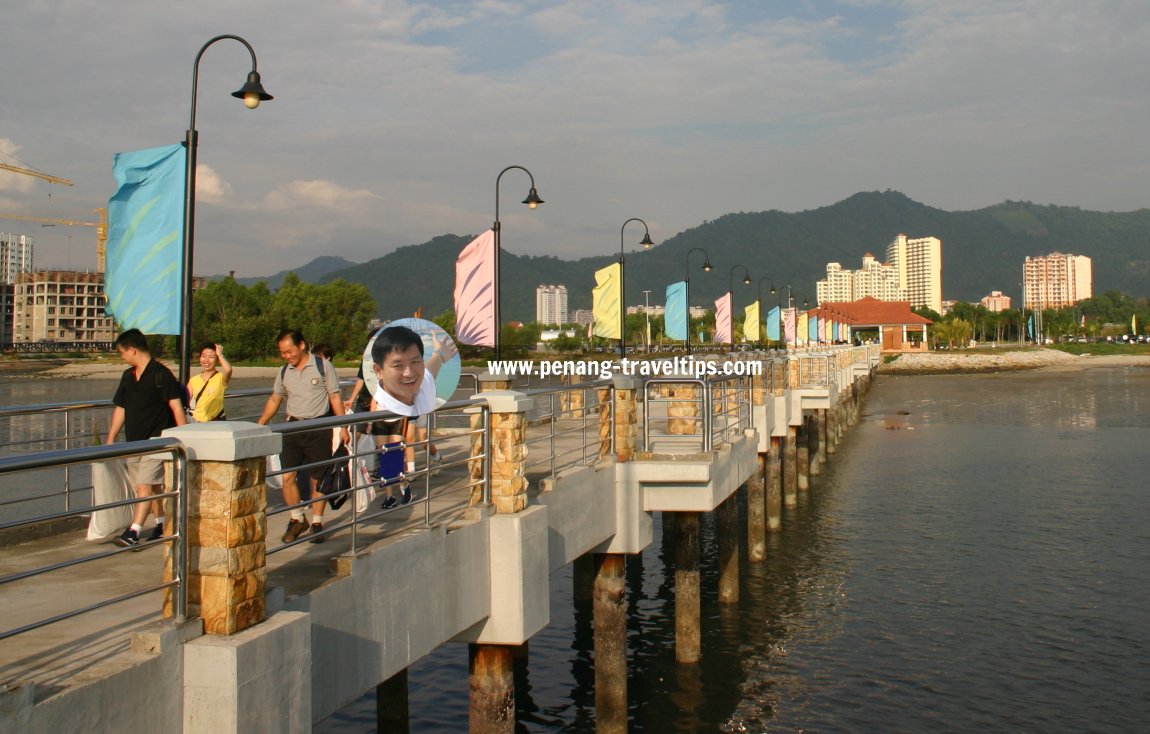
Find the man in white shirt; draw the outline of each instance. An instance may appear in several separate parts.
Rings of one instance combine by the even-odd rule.
[[[440,340],[433,337],[432,354],[425,359],[425,350],[422,336],[406,326],[392,326],[382,330],[376,337],[372,349],[373,369],[378,380],[378,385],[373,395],[371,410],[386,410],[401,416],[416,417],[433,412],[436,407],[436,393],[435,378],[441,367],[458,352],[450,338]],[[385,450],[380,457],[380,477],[390,478],[399,474],[406,459],[406,472],[414,472],[414,450],[409,457],[396,450],[396,444],[405,439],[410,445],[416,442],[414,422],[407,422],[406,434],[389,434],[385,440]],[[403,503],[410,502],[410,491],[404,482]],[[395,499],[389,496],[385,502],[385,508],[395,505]]]

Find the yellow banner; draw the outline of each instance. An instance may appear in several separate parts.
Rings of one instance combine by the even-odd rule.
[[[796,334],[796,341],[799,343],[806,343],[809,339],[809,318],[808,313],[804,311],[799,313]]]
[[[595,272],[596,285],[593,291],[593,302],[594,336],[615,339],[621,338],[620,330],[621,308],[621,264],[615,263]]]
[[[744,341],[752,342],[760,340],[760,303],[757,301],[745,307],[745,320],[743,326]]]

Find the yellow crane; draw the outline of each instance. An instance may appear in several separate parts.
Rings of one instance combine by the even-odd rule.
[[[3,163],[0,163],[0,170],[32,176],[45,180],[51,183],[56,183],[70,186],[74,185],[72,181],[64,178],[54,176],[30,169],[15,166]]]
[[[93,222],[59,218],[54,218],[14,214],[0,213],[0,219],[28,221],[54,225],[95,227],[97,238],[97,271],[103,273],[105,269],[105,259],[108,225],[106,208],[99,208],[92,211],[99,215],[99,221]]]

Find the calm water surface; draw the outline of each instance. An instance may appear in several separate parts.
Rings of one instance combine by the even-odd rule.
[[[676,666],[673,656],[673,550],[656,527],[656,541],[640,556],[629,560],[629,686],[632,732],[794,731],[817,732],[1144,732],[1150,719],[1150,519],[1146,488],[1150,466],[1150,369],[1112,369],[975,376],[880,377],[866,401],[866,415],[771,543],[769,562],[750,568],[743,557],[742,602],[731,607],[717,604],[714,525],[704,520],[704,660],[698,666]],[[569,567],[552,577],[551,625],[531,640],[528,669],[520,674],[519,722],[522,732],[581,732],[594,730],[591,610],[572,604]],[[463,731],[467,725],[466,647],[450,644],[410,669],[412,730],[422,732]],[[374,728],[375,695],[371,692],[317,728],[321,732],[368,732]]]

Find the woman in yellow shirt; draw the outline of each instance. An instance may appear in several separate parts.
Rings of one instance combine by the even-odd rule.
[[[196,422],[204,422],[216,420],[226,420],[224,401],[226,387],[234,370],[223,353],[222,346],[218,344],[206,343],[199,348],[199,362],[202,370],[200,374],[192,376],[189,380],[188,389],[191,399],[190,409]]]

